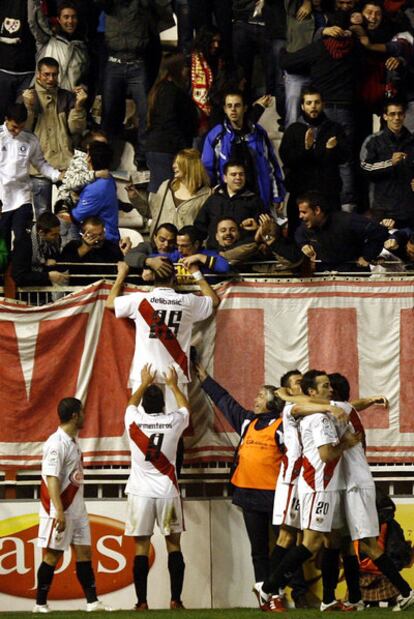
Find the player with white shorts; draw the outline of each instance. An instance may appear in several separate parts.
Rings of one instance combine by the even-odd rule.
[[[60,424],[56,432],[49,437],[43,448],[39,525],[38,546],[46,550],[37,574],[37,586],[36,603],[32,611],[36,613],[50,613],[47,601],[48,592],[52,582],[56,566],[64,551],[72,545],[76,554],[76,571],[77,577],[84,591],[87,602],[86,607],[87,612],[113,610],[99,602],[96,593],[95,579],[91,561],[91,539],[89,522],[83,495],[83,486],[84,482],[81,451],[76,437],[84,422],[84,414],[80,400],[73,398],[65,398],[57,405]]]
[[[186,397],[178,386],[177,372],[171,367],[164,378],[165,385],[172,391],[176,401],[176,409],[168,413],[164,413],[165,400],[161,389],[154,383],[156,372],[151,370],[150,365],[144,365],[141,371],[141,383],[137,390],[130,398],[125,415],[125,425],[131,452],[131,472],[126,486],[127,502],[127,513],[125,529],[125,535],[135,537],[136,549],[133,573],[138,599],[135,608],[139,610],[147,610],[147,583],[149,568],[148,560],[151,536],[156,522],[166,540],[171,586],[171,608],[183,608],[181,600],[184,572],[184,563],[180,543],[180,534],[184,529],[182,509],[175,466],[178,442],[181,435],[189,423],[189,405]]]
[[[275,492],[272,523],[275,525],[282,525],[300,529],[300,506],[297,488],[297,483],[299,474],[302,464],[302,448],[299,437],[298,422],[291,414],[294,404],[288,403],[284,405],[283,414],[283,437],[285,452],[282,461]]]
[[[349,383],[345,377],[339,374],[335,374],[330,377],[335,390],[335,397],[341,400],[333,403],[341,407],[348,415],[349,426],[352,433],[359,433],[362,437],[362,441],[344,453],[342,460],[344,476],[346,483],[346,490],[344,494],[345,510],[348,526],[352,539],[359,542],[360,551],[364,552],[372,560],[376,566],[389,580],[400,593],[395,610],[404,610],[414,605],[414,593],[409,584],[399,573],[395,565],[378,544],[377,537],[379,531],[377,511],[375,501],[375,487],[365,453],[365,433],[360,419],[356,411],[349,402]],[[369,399],[368,404],[364,408],[375,402],[378,398]],[[385,405],[387,399],[379,398]]]

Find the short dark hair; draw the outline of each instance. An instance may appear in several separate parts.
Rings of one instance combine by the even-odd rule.
[[[177,228],[174,224],[166,222],[159,225],[158,225],[153,234],[153,236],[154,236],[158,235],[159,231],[163,228],[165,229],[176,236],[177,236],[178,232]]]
[[[96,216],[90,216],[88,217],[82,221],[81,226],[82,232],[87,224],[88,224],[96,226],[104,226],[105,225],[101,218],[100,218]]]
[[[113,156],[113,151],[110,145],[104,142],[100,142],[94,141],[89,146],[88,152],[93,170],[102,170],[110,168]]]
[[[155,385],[150,385],[145,391],[142,398],[142,406],[147,414],[155,414],[162,413],[164,409],[165,402],[163,393],[159,386]]]
[[[5,115],[6,119],[14,121],[19,124],[25,123],[27,119],[28,115],[26,107],[23,103],[10,103],[6,109]]]
[[[388,113],[388,108],[391,106],[397,106],[402,107],[402,108],[405,114],[407,108],[407,104],[405,100],[398,98],[394,98],[396,99],[386,99],[383,106],[383,113],[386,114]]]
[[[76,3],[70,0],[61,0],[63,1],[59,3],[57,7],[57,16],[60,17],[61,12],[65,9],[69,8],[74,10],[78,15],[78,7]]]
[[[339,373],[332,373],[328,375],[331,386],[333,390],[333,394],[332,399],[340,401],[349,401],[350,395],[350,385],[348,379],[343,375]]]
[[[48,232],[54,228],[60,227],[60,221],[58,217],[53,213],[49,211],[44,211],[38,218],[36,224],[37,230],[40,230],[44,232]]]
[[[37,70],[40,71],[42,66],[45,66],[57,68],[59,71],[60,67],[58,62],[55,58],[49,57],[43,57],[38,61],[37,66]]]
[[[302,375],[302,372],[297,369],[295,369],[289,371],[282,375],[280,379],[280,383],[281,387],[288,388],[290,385],[289,381],[292,376],[298,375]]]
[[[223,216],[219,218],[216,225],[216,230],[217,230],[220,223],[224,221],[231,221],[236,224],[237,228],[240,228],[239,223],[231,216]]]
[[[66,397],[59,402],[57,410],[60,421],[63,423],[69,422],[74,414],[80,412],[82,408],[82,403],[79,399],[72,397]]]
[[[302,89],[301,93],[301,97],[300,101],[303,105],[305,96],[312,95],[319,95],[323,102],[323,98],[322,94],[319,89],[316,88],[311,85],[308,86]]]
[[[304,395],[309,395],[309,389],[316,389],[316,379],[317,377],[326,375],[326,372],[322,370],[309,370],[303,374],[301,382],[301,388]]]
[[[232,89],[228,88],[223,95],[223,105],[225,105],[226,98],[229,96],[239,96],[242,100],[244,107],[246,104],[246,97],[243,91],[239,89],[236,88]]]
[[[302,194],[297,198],[296,202],[298,205],[305,202],[308,203],[312,211],[316,211],[316,207],[320,208],[322,212],[327,213],[331,211],[328,201],[326,197],[323,193],[316,190],[311,190],[307,192]]]
[[[197,241],[201,241],[199,232],[197,228],[195,226],[191,225],[185,225],[187,226],[183,226],[177,233],[177,236],[188,236],[192,244],[196,243]]]
[[[245,163],[237,160],[230,160],[224,164],[223,169],[223,174],[227,174],[228,168],[231,167],[239,167],[243,168],[244,171],[246,171],[246,168]]]

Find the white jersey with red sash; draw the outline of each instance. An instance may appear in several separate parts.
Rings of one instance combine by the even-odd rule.
[[[333,417],[329,414],[323,414],[317,413],[301,418],[299,426],[301,439],[303,450],[303,464],[299,479],[299,493],[305,493],[323,491],[336,491],[345,489],[345,484],[339,457],[336,459],[326,463],[321,460],[318,447],[329,444],[334,446],[339,444],[339,439],[338,434]]]
[[[335,402],[333,404],[343,409],[348,415],[348,427],[350,432],[355,433],[361,433],[362,439],[360,443],[345,451],[342,456],[342,462],[345,478],[347,490],[355,488],[365,489],[370,488],[375,488],[375,485],[365,452],[366,448],[366,440],[365,431],[360,418],[357,412],[349,402]]]
[[[83,496],[83,486],[84,480],[82,462],[82,454],[78,443],[59,427],[56,432],[49,437],[44,445],[42,464],[42,479],[40,493],[41,504],[40,509],[40,517],[49,516],[54,518],[56,511],[50,498],[47,485],[47,477],[51,476],[59,478],[61,493],[60,494],[66,517],[79,518],[87,514]]]
[[[280,481],[284,483],[296,483],[302,466],[302,447],[299,432],[299,421],[292,414],[292,409],[295,405],[292,403],[286,403],[283,410],[283,436],[285,451],[283,455],[280,473]]]
[[[172,364],[177,371],[179,384],[190,382],[190,369],[189,356],[193,324],[207,318],[212,314],[213,306],[211,298],[189,294],[181,294],[170,288],[157,287],[150,292],[139,292],[115,298],[115,313],[118,318],[126,317],[135,321],[136,329],[136,340],[135,351],[130,376],[131,385],[140,380],[140,374],[142,367],[149,362],[157,372],[157,382],[164,382],[164,375]]]
[[[125,417],[125,424],[131,452],[131,471],[125,491],[128,494],[154,498],[166,498],[178,496],[179,492],[175,466],[178,440],[189,423],[189,412],[185,407],[167,414],[146,414],[142,408],[129,405],[126,410]]]

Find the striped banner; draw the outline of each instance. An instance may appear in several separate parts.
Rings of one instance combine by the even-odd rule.
[[[296,367],[303,371],[310,367],[344,373],[350,380],[353,397],[383,394],[389,398],[390,410],[374,407],[361,414],[367,431],[368,453],[371,460],[377,462],[414,462],[413,370],[414,342],[413,283],[407,280],[381,281],[377,279],[358,281],[342,279],[325,281],[226,284],[218,289],[222,300],[215,318],[196,327],[202,334],[199,353],[202,361],[212,375],[246,407],[250,407],[260,384],[267,383],[278,385],[281,374]],[[43,441],[55,430],[58,423],[56,407],[61,397],[78,396],[85,404],[86,418],[80,437],[85,466],[129,465],[129,450],[124,434],[123,417],[129,394],[127,387],[134,347],[134,324],[126,319],[116,319],[112,312],[104,309],[104,302],[110,287],[108,283],[100,282],[43,307],[28,307],[12,302],[0,302],[0,397],[2,412],[0,428],[0,468],[39,468]],[[229,425],[206,399],[195,377],[190,388],[193,417],[185,436],[187,462],[230,461],[237,438]]]

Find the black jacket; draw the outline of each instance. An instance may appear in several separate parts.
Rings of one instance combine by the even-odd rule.
[[[384,215],[397,219],[400,225],[414,224],[414,193],[411,188],[411,181],[414,177],[414,136],[404,127],[398,136],[386,127],[381,131],[368,137],[363,144],[360,155],[361,166],[365,173],[374,185],[374,211],[384,211]],[[408,157],[393,167],[391,161],[392,155],[397,152],[404,152]]]
[[[217,226],[218,221],[226,217],[233,219],[239,224],[244,220],[248,218],[253,218],[257,220],[260,214],[265,212],[264,206],[260,198],[250,190],[244,189],[231,197],[228,195],[226,187],[220,187],[214,194],[207,199],[195,219],[194,224],[202,240],[207,239],[207,245],[210,249],[219,247],[215,239]]]
[[[381,252],[385,241],[388,237],[388,232],[386,228],[363,216],[353,213],[339,212],[331,213],[324,224],[320,227],[308,229],[303,224],[296,230],[295,239],[300,247],[309,244],[315,249],[317,260],[322,261],[317,263],[317,270],[359,271],[364,270],[354,263],[360,256],[369,261],[375,259]]]
[[[317,190],[329,196],[339,197],[342,184],[339,172],[339,164],[343,163],[350,157],[350,151],[343,127],[339,124],[330,120],[323,114],[323,121],[316,127],[312,127],[303,119],[290,125],[284,133],[280,147],[279,155],[284,165],[285,183],[289,192],[297,196],[310,190]],[[309,128],[313,128],[316,139],[311,149],[305,150],[305,134]],[[334,136],[338,139],[337,147],[330,149],[325,148],[327,141]]]
[[[147,132],[145,148],[146,152],[176,153],[180,150],[191,146],[193,138],[196,136],[198,120],[196,106],[189,95],[172,81],[164,81],[158,90],[157,97],[151,115],[150,127]]]
[[[281,68],[291,73],[299,73],[310,74],[312,84],[320,91],[326,104],[346,105],[351,106],[354,101],[355,87],[361,55],[363,51],[362,45],[355,39],[348,40],[327,38],[316,41],[292,53],[282,53],[280,59]]]

